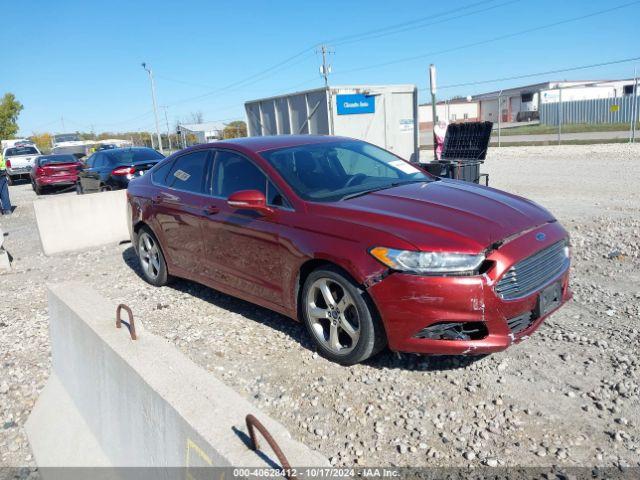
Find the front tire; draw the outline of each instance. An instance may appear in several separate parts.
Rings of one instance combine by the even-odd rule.
[[[371,300],[363,290],[344,272],[337,267],[327,266],[314,271],[306,278],[301,297],[302,307],[301,311],[305,325],[320,354],[332,361],[345,365],[352,365],[363,361],[376,354],[386,346],[386,338],[383,325]]]
[[[168,284],[170,280],[167,269],[166,263],[158,240],[148,227],[142,227],[138,234],[137,243],[138,257],[143,276],[148,283],[158,287],[163,286]]]

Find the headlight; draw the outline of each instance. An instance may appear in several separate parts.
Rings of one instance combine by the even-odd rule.
[[[485,258],[483,254],[474,255],[457,253],[435,252],[426,252],[399,250],[383,247],[375,247],[370,250],[370,254],[375,258],[390,268],[400,271],[424,274],[453,273],[471,273],[478,269]]]

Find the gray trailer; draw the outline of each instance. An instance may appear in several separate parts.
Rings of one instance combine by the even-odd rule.
[[[364,140],[386,149],[407,160],[418,162],[419,153],[417,89],[415,85],[387,85],[383,86],[346,86],[322,88],[245,102],[249,136],[301,134],[337,135]]]

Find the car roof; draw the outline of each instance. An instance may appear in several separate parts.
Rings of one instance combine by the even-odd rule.
[[[255,153],[270,150],[282,148],[325,143],[330,143],[338,141],[356,141],[347,137],[316,135],[276,135],[271,136],[243,137],[215,142],[205,145],[211,147],[222,147],[227,146],[232,147],[238,147],[255,152]]]
[[[146,150],[155,151],[157,150],[147,147],[119,147],[121,148],[117,148],[107,149],[109,154],[110,153],[115,153],[129,151],[141,151]]]

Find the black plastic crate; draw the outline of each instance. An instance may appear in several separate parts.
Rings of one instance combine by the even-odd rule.
[[[444,160],[464,161],[465,160],[485,160],[491,134],[493,122],[481,122],[455,123],[448,125],[444,141],[443,151],[441,157]]]
[[[485,184],[488,184],[488,174],[480,174],[480,165],[484,162],[478,161],[452,161],[443,160],[426,163],[419,165],[430,174],[443,178],[448,178],[466,181],[476,183],[480,183],[481,177],[485,177]]]

